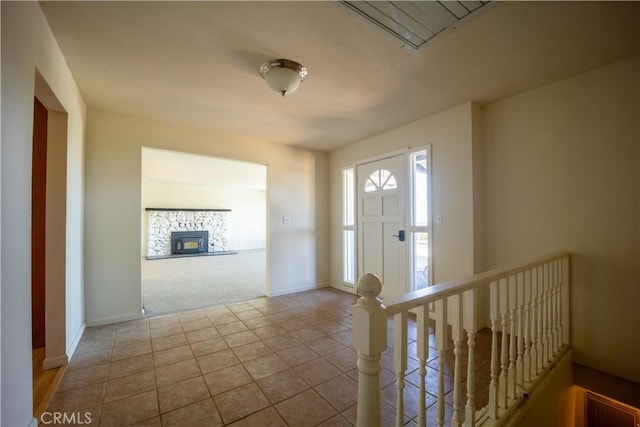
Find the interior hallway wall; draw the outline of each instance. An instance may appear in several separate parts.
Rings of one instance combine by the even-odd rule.
[[[571,334],[575,361],[605,372],[640,382],[640,257],[640,57],[636,56],[583,74],[487,105],[483,112],[483,140],[485,248],[485,261],[488,269],[523,261],[557,250],[568,250],[571,254]]]
[[[66,62],[37,2],[0,2],[2,55],[1,84],[2,89],[1,162],[1,315],[1,412],[0,426],[26,426],[32,422],[31,309],[31,249],[29,244],[19,244],[30,241],[31,225],[31,165],[33,109],[37,72],[52,91],[58,105],[51,99],[40,99],[48,109],[60,108],[67,112],[66,169],[66,248],[64,274],[65,294],[57,296],[65,300],[64,309],[57,312],[57,316],[64,316],[64,348],[69,356],[84,327],[83,236],[83,208],[84,200],[83,173],[85,105]]]
[[[100,324],[141,317],[141,223],[140,218],[141,196],[141,147],[157,148],[264,164],[268,166],[268,257],[267,264],[270,295],[279,295],[328,285],[328,217],[326,211],[328,196],[328,154],[284,145],[242,140],[230,135],[222,135],[214,131],[143,119],[106,111],[89,109],[87,122],[86,191],[86,302],[87,324]],[[291,224],[283,224],[282,216],[291,216]]]

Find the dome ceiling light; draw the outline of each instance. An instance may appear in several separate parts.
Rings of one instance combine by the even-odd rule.
[[[260,74],[271,89],[279,93],[283,96],[289,95],[296,91],[300,84],[307,76],[307,69],[302,65],[294,61],[286,59],[278,59],[266,62],[262,64],[259,70]]]

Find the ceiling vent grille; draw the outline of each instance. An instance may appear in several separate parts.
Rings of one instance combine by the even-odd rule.
[[[375,26],[399,40],[403,46],[412,50],[417,50],[428,42],[452,29],[458,28],[461,24],[482,11],[490,4],[490,0],[474,1],[417,1],[340,1],[336,3],[349,14]]]

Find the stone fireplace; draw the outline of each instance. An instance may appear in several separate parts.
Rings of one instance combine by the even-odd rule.
[[[179,256],[194,254],[217,253],[229,251],[227,239],[227,223],[230,209],[199,209],[177,208],[146,208],[148,224],[147,253],[147,258],[162,257],[175,255]]]

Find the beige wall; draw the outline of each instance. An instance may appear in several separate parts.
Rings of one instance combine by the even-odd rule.
[[[214,132],[143,119],[93,109],[88,112],[86,171],[86,311],[88,324],[98,324],[139,317],[141,313],[141,251],[140,247],[141,227],[140,215],[141,199],[141,149],[146,147],[180,151],[258,163],[267,164],[268,198],[268,274],[270,295],[276,295],[323,286],[328,283],[328,220],[326,212],[328,154],[281,145],[236,140],[231,136],[218,134]],[[283,224],[281,218],[284,214],[292,217],[292,224]]]
[[[640,60],[638,56],[483,107],[484,222],[485,256],[486,267],[491,268],[521,261],[556,250],[571,251],[571,331],[575,361],[640,383],[640,252],[640,166]]]
[[[58,308],[56,317],[63,316],[64,331],[57,330],[53,336],[47,334],[47,339],[65,339],[62,348],[70,355],[83,328],[84,315],[83,272],[83,173],[85,106],[78,89],[37,2],[1,2],[2,59],[1,80],[2,91],[1,160],[1,234],[2,238],[1,299],[1,406],[2,410],[0,422],[2,426],[27,426],[32,420],[31,309],[30,291],[31,287],[31,248],[28,243],[31,230],[31,161],[34,94],[42,95],[44,105],[50,109],[62,109],[67,112],[66,135],[66,240],[63,272],[65,279],[63,295],[56,296],[65,301],[64,308]],[[39,71],[50,93],[41,93],[42,87],[36,88],[36,76]]]
[[[473,155],[474,137],[472,117],[478,107],[468,103],[331,152],[330,159],[331,192],[330,201],[331,231],[331,282],[333,286],[347,290],[342,284],[341,222],[342,218],[342,169],[364,159],[404,148],[432,144],[432,212],[443,216],[443,224],[433,224],[433,260],[434,279],[436,283],[463,277],[473,274],[476,261],[474,251],[474,227],[478,226],[474,216]]]

